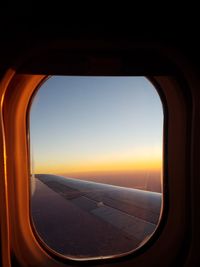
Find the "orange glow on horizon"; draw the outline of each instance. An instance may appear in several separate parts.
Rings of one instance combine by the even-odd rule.
[[[126,161],[100,162],[91,162],[79,163],[79,162],[71,164],[56,164],[48,163],[50,164],[39,165],[35,166],[34,172],[37,173],[71,173],[81,173],[94,172],[92,173],[99,172],[127,172],[148,171],[160,171],[162,168],[162,160],[160,159],[155,159],[141,160],[137,159],[139,160],[130,161]]]

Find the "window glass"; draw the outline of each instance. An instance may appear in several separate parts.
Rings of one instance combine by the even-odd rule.
[[[162,204],[163,112],[162,103],[154,86],[144,77],[107,77],[53,76],[46,80],[33,97],[30,112],[30,143],[31,187],[32,191],[31,202],[32,219],[37,232],[40,237],[50,248],[67,257],[81,259],[111,257],[130,252],[136,249],[146,242],[153,234],[159,222]]]

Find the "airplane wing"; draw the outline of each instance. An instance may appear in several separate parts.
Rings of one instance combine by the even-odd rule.
[[[36,229],[43,240],[52,248],[56,251],[67,256],[82,257],[104,257],[118,254],[125,253],[138,247],[151,236],[157,226],[160,217],[162,196],[158,193],[122,187],[82,180],[46,174],[35,174],[36,189],[32,198],[32,216]]]

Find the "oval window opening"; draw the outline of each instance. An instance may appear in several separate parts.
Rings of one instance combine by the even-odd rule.
[[[159,96],[154,86],[144,77],[106,77],[52,76],[42,84],[32,100],[30,111],[30,126],[31,192],[31,210],[32,220],[39,237],[47,246],[63,256],[76,259],[104,258],[113,257],[132,252],[142,246],[155,232],[161,216],[162,199],[163,129],[163,107]]]

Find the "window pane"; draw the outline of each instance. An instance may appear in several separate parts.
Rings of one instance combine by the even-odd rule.
[[[50,248],[67,257],[83,259],[108,257],[130,252],[136,249],[146,242],[153,234],[159,222],[162,203],[162,157],[163,135],[163,112],[161,100],[154,86],[144,77],[90,77],[68,76],[52,76],[39,88],[32,101],[30,112],[31,184],[32,193],[31,202],[32,219],[39,236]]]

